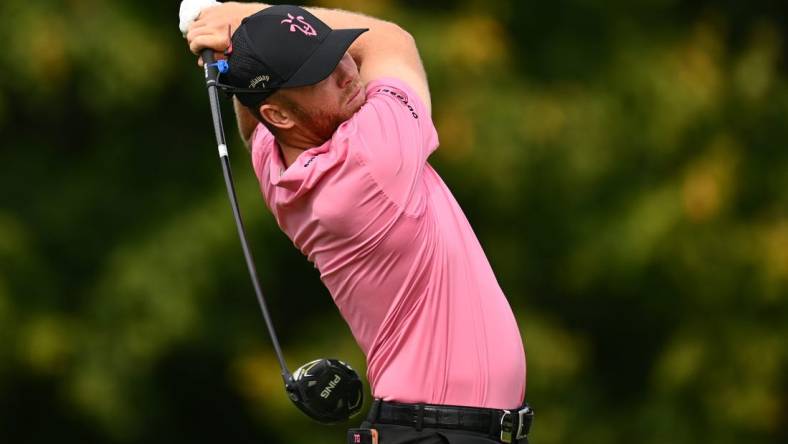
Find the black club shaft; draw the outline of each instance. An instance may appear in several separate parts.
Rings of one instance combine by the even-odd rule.
[[[202,51],[201,56],[205,66],[206,83],[208,91],[217,145],[221,161],[224,179],[241,244],[249,273],[257,298],[265,322],[282,372],[283,380],[287,383],[291,376],[286,364],[264,297],[258,278],[252,254],[248,244],[233,181],[219,103],[218,89],[216,85],[219,72],[216,66],[213,51],[208,49]]]

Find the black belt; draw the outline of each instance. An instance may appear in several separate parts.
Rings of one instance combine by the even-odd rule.
[[[470,407],[422,404],[406,404],[375,400],[370,411],[367,421],[373,423],[400,425],[413,427],[420,430],[424,427],[469,431],[487,434],[505,443],[527,443],[527,436],[533,420],[534,412],[527,404],[516,410],[502,410]]]

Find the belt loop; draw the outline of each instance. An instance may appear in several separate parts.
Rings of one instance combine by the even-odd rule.
[[[366,420],[374,425],[378,420],[381,403],[381,399],[374,399],[374,400],[370,408],[370,411]]]
[[[417,414],[416,431],[421,432],[423,427],[424,405],[423,403],[419,403],[417,406]]]

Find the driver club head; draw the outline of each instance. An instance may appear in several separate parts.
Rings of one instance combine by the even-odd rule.
[[[357,414],[361,409],[363,402],[363,389],[361,381],[358,375],[348,364],[336,359],[317,359],[301,366],[295,371],[286,383],[286,390],[292,402],[309,417],[321,423],[332,424],[345,421]]]

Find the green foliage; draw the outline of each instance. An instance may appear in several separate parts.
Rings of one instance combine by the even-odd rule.
[[[532,442],[546,444],[581,440],[591,443],[785,443],[788,405],[788,99],[786,6],[778,2],[587,1],[523,2],[437,2],[326,0],[321,5],[355,9],[396,21],[416,36],[429,74],[441,147],[431,160],[462,204],[516,313],[528,352],[528,398],[538,411]],[[342,442],[347,424],[328,428],[312,424],[288,404],[243,262],[212,145],[212,130],[201,75],[175,26],[177,7],[166,2],[75,0],[65,2],[6,0],[0,5],[0,35],[7,48],[0,62],[0,330],[0,442],[160,443],[191,442]],[[291,363],[331,353],[364,370],[364,360],[316,273],[278,230],[262,201],[246,154],[235,134],[231,142],[237,187],[262,281]],[[225,110],[227,129],[232,128],[230,107]]]

